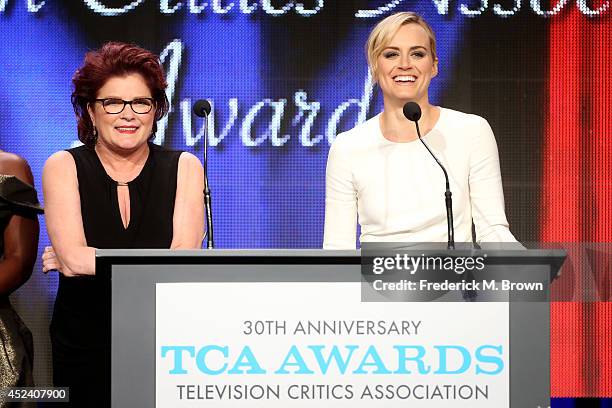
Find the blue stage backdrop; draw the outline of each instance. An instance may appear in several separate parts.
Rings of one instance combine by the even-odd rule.
[[[77,2],[0,2],[0,32],[5,44],[0,51],[1,87],[2,149],[22,154],[31,164],[38,188],[43,163],[52,152],[70,147],[77,141],[75,121],[70,102],[71,78],[87,50],[99,47],[105,40],[133,41],[159,54],[166,69],[171,111],[161,124],[154,142],[202,156],[203,121],[191,115],[191,105],[199,98],[209,99],[214,106],[209,127],[209,176],[212,193],[217,247],[224,248],[315,248],[321,246],[324,215],[324,174],[328,149],[335,136],[381,110],[381,97],[368,75],[364,46],[369,30],[378,19],[394,11],[407,10],[407,4],[357,1],[338,2],[226,1],[87,1]],[[457,56],[465,42],[464,30],[468,17],[459,10],[447,10],[446,6],[420,2],[410,6],[425,16],[433,25],[439,40],[440,74],[432,84],[431,99],[438,102],[455,73]],[[462,101],[469,111],[470,99],[467,94]]]

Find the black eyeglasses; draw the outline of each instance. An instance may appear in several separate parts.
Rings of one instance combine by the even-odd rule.
[[[130,106],[134,113],[141,114],[146,114],[150,112],[153,108],[155,104],[154,99],[150,98],[138,98],[131,101],[128,101],[117,98],[104,98],[102,99],[95,99],[95,102],[100,102],[105,112],[109,114],[119,114],[124,110],[126,105],[130,105]]]

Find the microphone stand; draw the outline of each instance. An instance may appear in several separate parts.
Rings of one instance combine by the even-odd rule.
[[[445,200],[447,220],[447,230],[448,238],[447,249],[455,249],[454,232],[454,228],[452,208],[452,194],[450,188],[449,178],[446,170],[444,167],[430,149],[426,143],[422,140],[420,131],[418,123],[418,120],[414,120],[416,127],[418,137],[421,142],[425,147],[443,171],[445,178],[446,187],[445,196]]]
[[[204,110],[204,143],[203,156],[204,178],[204,200],[206,215],[207,249],[214,249],[213,228],[212,210],[211,199],[211,195],[208,180],[207,159],[208,137],[208,113]]]

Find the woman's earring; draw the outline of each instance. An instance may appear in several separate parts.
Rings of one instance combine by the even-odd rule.
[[[97,142],[98,134],[97,128],[94,125],[93,129],[93,133],[94,143]]]

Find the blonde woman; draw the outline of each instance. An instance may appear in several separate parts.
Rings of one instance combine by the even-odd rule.
[[[442,171],[418,139],[415,124],[405,118],[402,109],[408,101],[416,102],[420,106],[422,114],[419,124],[423,138],[448,171],[453,199],[455,241],[472,242],[472,221],[475,225],[477,242],[517,242],[509,230],[504,208],[504,202],[497,147],[493,133],[486,119],[430,104],[428,87],[438,74],[438,61],[434,31],[423,18],[413,12],[402,12],[390,16],[378,23],[369,36],[366,46],[369,68],[383,95],[384,111],[349,131],[338,135],[329,152],[326,177],[326,209],[323,247],[327,249],[350,249],[356,247],[356,229],[358,221],[361,228],[360,242],[447,242],[447,221],[444,201],[445,181]]]

